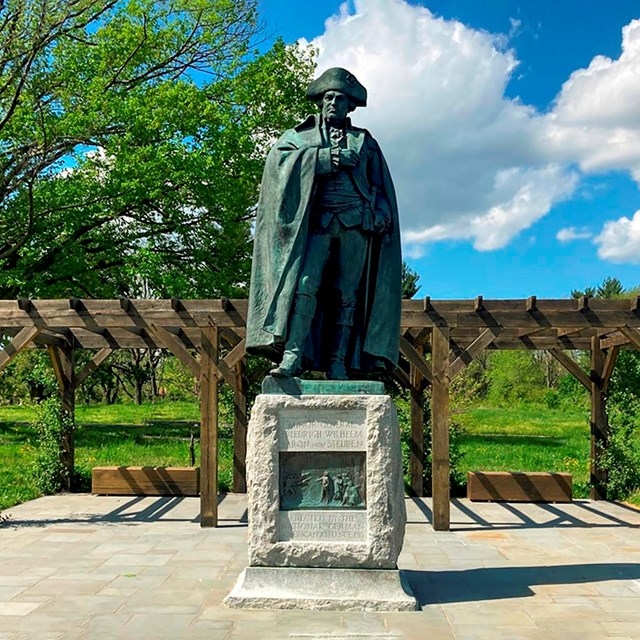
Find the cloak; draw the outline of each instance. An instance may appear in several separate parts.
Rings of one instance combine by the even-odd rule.
[[[322,136],[320,116],[310,116],[294,129],[287,130],[270,150],[265,164],[257,213],[248,311],[246,344],[248,353],[265,356],[277,362],[281,359],[287,332],[287,325],[306,248],[309,231],[311,207],[315,191],[318,162],[322,163],[321,151],[329,149]],[[352,369],[366,371],[372,368],[394,368],[397,362],[398,356],[401,304],[401,251],[397,201],[389,170],[378,144],[367,130],[349,127],[347,133],[347,146],[359,153],[362,161],[352,170],[353,181],[365,201],[372,204],[368,221],[363,219],[363,230],[372,229],[371,216],[373,212],[383,213],[389,222],[389,230],[382,235],[366,234],[369,239],[368,262],[364,269],[361,299],[356,310],[349,364]],[[322,366],[319,355],[328,350],[322,348],[321,339],[331,327],[315,326],[305,351],[306,360],[316,369]],[[322,324],[329,316],[322,312],[331,305],[324,305],[321,291],[318,296],[316,323]],[[330,299],[330,281],[324,294]]]

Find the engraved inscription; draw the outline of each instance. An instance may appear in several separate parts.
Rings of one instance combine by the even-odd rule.
[[[315,511],[280,511],[279,516],[279,541],[314,541],[337,542],[367,542],[367,516],[365,511],[358,511],[342,512],[317,510]]]
[[[279,419],[279,451],[363,451],[367,450],[365,419],[365,411],[357,409],[346,411],[323,410],[319,409],[311,410],[302,411],[288,410],[280,412]]]

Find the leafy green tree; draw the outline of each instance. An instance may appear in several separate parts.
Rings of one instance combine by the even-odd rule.
[[[592,298],[596,297],[597,298],[609,299],[622,298],[627,296],[629,292],[626,292],[622,283],[619,279],[612,277],[605,277],[600,285],[596,287],[587,287],[584,291],[580,290],[571,290],[571,297],[575,299],[585,296]]]
[[[545,369],[540,358],[536,357],[535,353],[530,351],[517,351],[495,351],[490,354],[487,374],[488,384],[488,399],[498,405],[507,404],[515,402],[534,402],[542,400],[546,391]]]
[[[570,296],[574,299],[578,299],[582,297],[586,297],[591,298],[595,297],[597,289],[594,287],[587,287],[583,290],[575,289],[570,292]]]
[[[607,491],[610,499],[627,499],[631,493],[640,489],[640,351],[622,349],[619,353],[610,383],[607,398],[607,409],[610,425],[608,446],[600,461],[601,465],[607,470]],[[640,286],[626,290],[620,280],[607,276],[599,286],[587,288],[588,294],[572,290],[572,297],[592,294],[592,297],[610,299],[629,298],[639,295]]]
[[[309,109],[303,92],[314,67],[312,53],[278,43],[263,56],[251,51],[261,33],[256,0],[57,0],[8,0],[0,4],[0,297],[32,296],[36,297],[137,295],[210,297],[245,295],[249,272],[252,217],[266,148],[277,132],[289,126]]]
[[[402,266],[402,299],[410,299],[414,297],[421,288],[417,283],[420,278],[420,275],[403,261]]]

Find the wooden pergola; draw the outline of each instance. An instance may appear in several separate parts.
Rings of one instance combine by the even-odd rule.
[[[528,349],[549,351],[591,394],[591,475],[593,499],[606,499],[606,473],[598,464],[600,453],[606,449],[608,436],[606,405],[607,389],[620,348],[640,349],[640,296],[631,300],[570,299],[554,300],[547,299],[485,300],[480,296],[473,300],[403,300],[400,345],[402,357],[394,375],[411,391],[411,491],[418,496],[423,495],[423,401],[426,388],[431,385],[433,525],[436,530],[450,529],[449,458],[449,388],[451,380],[486,349]],[[218,381],[224,381],[234,389],[234,492],[246,491],[245,466],[247,419],[245,347],[246,300],[140,300],[136,299],[98,300],[72,298],[51,300],[22,299],[0,301],[0,336],[5,335],[5,346],[0,352],[0,371],[25,347],[47,348],[51,357],[64,409],[73,415],[76,389],[115,349],[166,349],[183,362],[201,383],[201,526],[217,526],[217,463]],[[95,351],[94,358],[80,370],[76,370],[74,352],[79,349]],[[576,350],[591,352],[590,373],[583,370],[570,354]],[[72,431],[64,442],[64,460],[69,469],[73,468],[74,446]]]

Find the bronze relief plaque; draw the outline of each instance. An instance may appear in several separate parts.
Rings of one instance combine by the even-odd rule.
[[[285,511],[308,509],[323,509],[362,510],[366,509],[366,453],[362,451],[321,451],[317,452],[281,451],[279,455],[280,497],[280,510]]]

